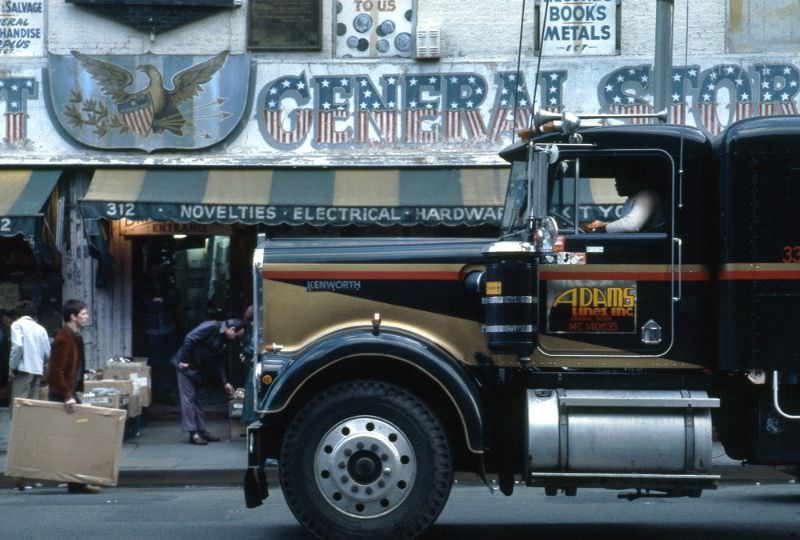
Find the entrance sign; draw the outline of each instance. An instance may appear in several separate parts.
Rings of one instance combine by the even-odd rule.
[[[179,234],[209,236],[228,236],[232,234],[232,229],[229,225],[217,224],[189,223],[179,223],[167,221],[162,222],[149,220],[142,221],[138,221],[126,219],[120,219],[120,232],[122,236],[155,236]]]

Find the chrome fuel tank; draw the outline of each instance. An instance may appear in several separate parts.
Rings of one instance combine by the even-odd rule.
[[[528,429],[526,454],[528,471],[601,472],[677,474],[707,471],[711,465],[712,443],[711,408],[719,407],[719,400],[699,391],[676,390],[672,391],[531,389],[527,393],[527,407]]]

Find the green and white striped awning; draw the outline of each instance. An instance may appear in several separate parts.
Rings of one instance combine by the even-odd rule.
[[[507,167],[485,168],[286,170],[210,170],[171,169],[137,170],[96,170],[82,205],[84,217],[92,219],[117,219],[173,221],[181,223],[307,224],[316,225],[479,225],[500,223],[507,179]]]
[[[39,171],[23,170],[0,170],[0,236],[13,236],[18,235],[33,236],[36,230],[37,220],[43,216],[43,209],[50,195],[57,184],[61,171],[55,170],[43,170]]]

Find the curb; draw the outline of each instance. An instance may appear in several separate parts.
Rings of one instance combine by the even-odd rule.
[[[211,486],[241,486],[243,481],[244,469],[219,469],[185,470],[138,470],[120,471],[116,487],[177,487],[206,485]],[[15,478],[4,475],[0,477],[0,489],[15,489]],[[41,483],[47,487],[64,483],[50,480],[31,480],[31,483]],[[268,471],[268,479],[270,483],[277,482],[277,471]]]
[[[117,487],[164,487],[203,486],[242,486],[244,469],[237,469],[161,470],[149,469],[120,471]],[[768,466],[724,465],[712,467],[712,473],[721,476],[720,484],[770,484],[795,483],[799,480],[793,475]],[[467,485],[482,485],[481,479],[475,473],[459,473],[455,475],[455,483]],[[267,469],[267,478],[270,486],[278,486],[278,470],[272,467]],[[14,487],[14,478],[0,475],[0,489],[10,489]],[[52,481],[41,481],[45,484],[52,484]]]

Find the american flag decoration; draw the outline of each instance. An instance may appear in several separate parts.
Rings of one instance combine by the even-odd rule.
[[[698,86],[698,109],[699,125],[712,135],[718,134],[734,121],[746,118],[753,115],[752,102],[752,93],[749,78],[744,70],[738,66],[725,64],[716,66],[707,72]],[[720,88],[727,86],[733,99],[729,107],[726,118],[720,118],[721,113],[716,97]]]
[[[698,120],[697,125],[712,135],[716,135],[720,133],[722,128],[717,115],[717,106],[713,94],[705,93],[701,93],[700,100],[697,105],[697,110]]]
[[[397,142],[398,116],[398,103],[397,99],[398,87],[398,78],[394,76],[384,76],[381,80],[384,91],[382,96],[367,76],[358,76],[356,80],[356,137],[356,143],[365,143],[373,141],[389,144]]]
[[[26,101],[27,97],[36,98],[37,88],[35,78],[10,78],[8,79],[0,79],[0,97],[5,96],[6,109],[5,114],[6,125],[4,143],[10,145],[25,143],[26,137]]]
[[[614,114],[653,114],[653,108],[649,100],[653,99],[649,93],[650,65],[642,65],[621,68],[613,72],[606,78],[606,82],[602,89],[608,106],[608,112]],[[634,118],[625,121],[634,124],[647,124],[656,122],[654,118]]]
[[[687,115],[687,93],[686,88],[688,83],[689,90],[696,87],[697,76],[700,70],[698,65],[688,66],[673,68],[672,73],[671,93],[670,100],[669,123],[676,125],[686,125]]]
[[[285,108],[284,98],[293,98],[297,105],[304,105],[308,103],[310,95],[304,72],[299,77],[289,76],[280,78],[270,83],[265,92],[264,113],[264,122],[266,134],[273,144],[286,148],[296,147],[301,144],[307,136],[312,126],[313,110],[298,107],[291,111]]]
[[[487,130],[479,108],[485,100],[488,92],[488,85],[482,77],[471,74],[451,74],[446,77],[446,86],[444,120],[445,142],[461,142],[469,140],[475,142],[481,142],[487,140]]]
[[[118,104],[117,108],[122,121],[129,130],[139,136],[144,137],[150,133],[154,114],[154,109],[152,100],[149,94],[133,97],[133,98],[123,103]]]
[[[790,65],[776,64],[762,64],[754,67],[760,75],[760,99],[758,109],[759,116],[794,115],[799,114],[795,98],[799,90],[798,83],[800,73],[796,67]]]
[[[348,104],[353,92],[350,78],[323,78],[315,79],[316,91],[316,122],[315,143],[319,145],[336,145],[353,143],[353,129],[349,126],[342,127],[351,115]],[[341,101],[342,97],[348,101]]]
[[[563,108],[563,86],[567,76],[567,70],[560,70],[558,71],[543,71],[540,76],[539,83],[542,89],[541,92],[540,106],[543,110],[547,110],[553,112],[560,112]]]
[[[494,142],[500,141],[505,136],[511,136],[518,130],[527,127],[531,110],[530,95],[528,91],[524,77],[521,73],[513,72],[500,72],[498,75],[499,83],[489,127],[489,139]],[[514,118],[515,102],[516,100],[516,118]]]
[[[332,144],[346,144],[352,142],[352,131],[349,127],[341,131],[337,122],[340,120],[346,120],[350,117],[350,113],[343,105],[339,105],[335,110],[319,110],[317,113],[317,123],[316,136],[315,140],[317,144],[327,145]]]
[[[423,93],[422,88],[433,94],[438,94],[441,90],[441,79],[437,76],[413,76],[405,80],[404,127],[404,142],[411,144],[423,144],[436,143],[440,141],[440,132],[438,122],[434,121],[439,117],[438,102],[422,100]]]
[[[733,111],[733,121],[736,121],[751,117],[754,113],[753,106],[753,95],[750,78],[744,69],[738,66],[732,65],[724,65],[719,68],[721,72],[720,82],[729,81],[732,91],[732,95],[735,95],[735,105]]]

